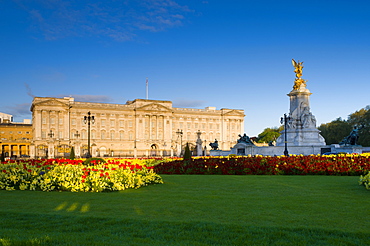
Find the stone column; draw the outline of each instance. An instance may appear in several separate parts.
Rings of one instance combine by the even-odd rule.
[[[32,159],[35,158],[35,151],[36,153],[35,148],[36,146],[33,144],[30,145],[30,149],[29,154],[31,159],[32,157]]]

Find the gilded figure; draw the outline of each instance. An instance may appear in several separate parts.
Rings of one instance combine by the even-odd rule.
[[[292,63],[295,69],[294,70],[295,74],[296,72],[296,80],[295,78],[293,89],[298,90],[301,86],[302,84],[305,88],[306,84],[306,80],[305,80],[301,78],[302,74],[303,66],[303,62],[297,62],[293,59],[292,58]]]

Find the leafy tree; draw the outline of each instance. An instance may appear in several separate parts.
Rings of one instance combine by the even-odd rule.
[[[370,106],[366,106],[366,107],[355,112],[350,115],[349,114],[348,122],[351,124],[352,128],[356,126],[361,128],[358,133],[359,133],[359,137],[358,144],[364,146],[370,146],[370,137],[369,133],[370,127]]]
[[[353,113],[348,116],[348,120],[344,120],[339,118],[329,123],[323,124],[322,123],[318,129],[321,131],[321,135],[325,138],[326,142],[328,145],[332,144],[336,144],[342,141],[345,137],[349,135],[351,131],[355,126],[361,128],[359,131],[359,137],[358,144],[364,146],[370,146],[370,137],[369,133],[370,125],[370,106],[366,106],[366,107],[359,110]]]
[[[327,145],[340,143],[343,139],[344,137],[348,136],[351,131],[352,127],[350,123],[345,120],[341,118],[337,118],[337,119],[329,123],[321,124],[318,128],[321,132],[321,134],[324,138],[326,142]]]
[[[283,130],[283,126],[278,127],[280,128],[276,127],[270,128],[265,128],[262,133],[259,134],[257,138],[257,142],[260,143],[266,143],[274,141],[280,136],[280,132]]]

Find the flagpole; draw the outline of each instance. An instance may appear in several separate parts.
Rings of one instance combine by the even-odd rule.
[[[146,78],[146,98],[148,101],[148,78]]]

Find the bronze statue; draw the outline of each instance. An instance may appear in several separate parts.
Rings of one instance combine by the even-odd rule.
[[[295,74],[296,72],[296,80],[295,78],[293,89],[298,90],[301,86],[302,84],[305,88],[306,84],[306,80],[305,80],[301,78],[302,74],[303,66],[303,62],[297,62],[293,59],[292,58],[292,63],[295,69],[294,70]]]
[[[242,137],[239,133],[238,137],[239,135],[239,139],[236,141],[239,143],[244,143],[250,145],[254,145],[254,144],[250,138],[244,133],[244,134]]]
[[[214,143],[211,143],[209,144],[213,150],[217,150],[219,148],[217,139],[216,138]]]
[[[339,144],[342,145],[357,145],[357,143],[359,136],[358,131],[365,127],[364,126],[364,125],[359,126],[361,127],[354,126],[354,127],[350,134],[342,140]]]

